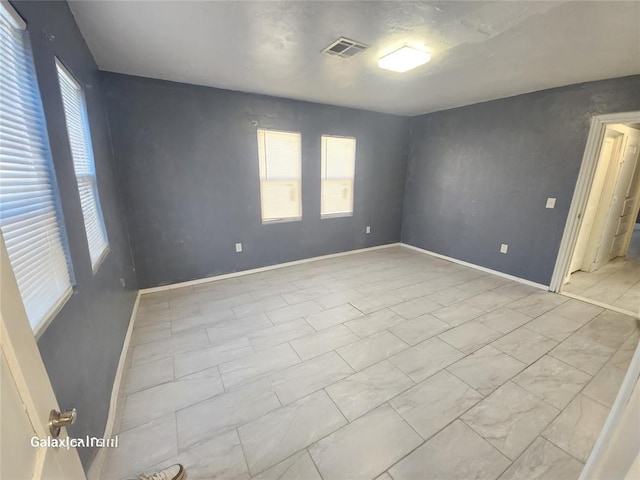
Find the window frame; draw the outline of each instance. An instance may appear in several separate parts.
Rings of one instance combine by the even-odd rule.
[[[256,138],[258,150],[258,167],[260,206],[260,216],[262,225],[267,225],[296,222],[301,222],[303,217],[302,187],[303,180],[302,169],[303,165],[302,158],[302,132],[278,129],[260,128],[259,126],[256,131]],[[261,174],[260,141],[260,133],[264,131],[265,138],[265,142],[267,133],[273,133],[290,134],[298,136],[300,145],[298,162],[299,160],[300,174],[298,181],[299,181],[299,199],[298,197],[300,215],[295,217],[287,217],[268,219],[263,218],[263,208],[262,197],[263,193],[262,188],[262,184],[263,180]],[[265,168],[267,165],[267,160],[265,157]]]
[[[55,217],[55,222],[58,232],[58,238],[68,276],[68,284],[48,309],[34,324],[29,317],[29,323],[36,340],[40,337],[69,300],[74,292],[76,284],[73,265],[70,254],[65,222],[51,149],[44,107],[42,103],[42,96],[35,66],[35,61],[27,28],[27,24],[9,2],[2,1],[0,5],[0,14],[8,23],[12,27],[22,32],[25,41],[22,46],[29,61],[27,77],[29,81],[34,83],[30,86],[36,96],[32,99],[37,106],[37,115],[41,124],[40,131],[31,133],[37,135],[42,149],[42,161],[47,173],[48,185],[51,190],[51,204]],[[26,302],[20,290],[23,304]],[[6,250],[9,249],[5,239]]]
[[[351,196],[351,212],[322,213],[323,182],[327,180],[320,175],[320,217],[322,220],[336,218],[353,217],[355,210],[355,192],[356,170],[357,148],[357,138],[354,136],[328,134],[321,134],[321,152],[320,156],[321,170],[322,173],[322,161],[328,162],[322,152],[325,144],[324,141],[325,138],[336,138],[353,140],[354,144],[352,189]],[[325,172],[327,168],[327,165],[325,165]]]
[[[58,90],[60,94],[63,106],[64,120],[74,170],[74,174],[80,197],[82,216],[90,259],[92,274],[95,275],[111,250],[109,238],[100,200],[94,153],[86,97],[82,84],[58,56],[54,56],[58,83]],[[89,159],[91,172],[78,174],[76,167],[76,162],[71,144],[70,132],[67,122],[67,114],[64,103],[60,75],[65,76],[79,92],[81,113],[82,117],[85,142],[83,146]],[[81,179],[89,184],[93,195],[98,226],[102,232],[104,243],[102,250],[95,258],[91,258],[91,250],[85,214],[82,204]]]

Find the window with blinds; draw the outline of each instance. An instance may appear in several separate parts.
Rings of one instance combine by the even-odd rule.
[[[267,222],[300,220],[302,216],[301,193],[301,133],[257,129],[259,166],[262,222]]]
[[[91,261],[93,272],[97,270],[101,261],[108,252],[108,240],[99,200],[92,146],[85,99],[81,86],[56,58],[56,63],[66,122],[68,136],[80,198]]]
[[[353,215],[356,138],[329,136],[323,135],[321,139],[321,217],[342,216]]]
[[[66,237],[62,224],[44,117],[29,43],[24,23],[7,2],[1,2],[0,8],[0,227],[12,266],[31,326],[38,333],[71,295],[72,284]]]

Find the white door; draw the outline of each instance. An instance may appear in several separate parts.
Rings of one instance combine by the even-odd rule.
[[[616,183],[609,207],[603,234],[595,257],[593,270],[601,266],[619,255],[626,240],[629,229],[634,227],[635,217],[631,223],[631,210],[635,202],[635,198],[629,198],[630,191],[640,148],[637,136],[625,135],[625,143],[623,152],[620,158]]]
[[[0,424],[0,478],[4,480],[24,480],[28,479],[57,480],[86,479],[76,449],[32,447],[32,438],[45,439],[49,436],[49,417],[51,409],[60,410],[27,317],[13,272],[10,265],[4,241],[0,234],[0,343],[1,347],[0,366],[0,411],[2,420]],[[62,428],[59,439],[67,438],[66,430]]]
[[[570,273],[580,270],[586,253],[589,240],[593,231],[594,222],[604,187],[610,161],[616,145],[616,138],[607,134],[603,142],[586,208],[584,212],[580,231],[570,266]]]
[[[636,160],[635,171],[623,210],[623,217],[620,222],[624,225],[628,225],[626,229],[625,237],[618,255],[621,256],[626,256],[633,236],[636,222],[640,208],[640,151]]]

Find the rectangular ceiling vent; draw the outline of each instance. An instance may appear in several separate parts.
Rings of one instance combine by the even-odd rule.
[[[366,45],[344,37],[340,37],[340,38],[321,51],[324,53],[331,56],[336,56],[342,58],[350,58],[368,48]]]

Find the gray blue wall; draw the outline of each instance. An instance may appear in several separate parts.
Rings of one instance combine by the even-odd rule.
[[[97,67],[77,27],[66,2],[12,2],[15,7],[27,22],[44,110],[76,282],[75,292],[38,341],[40,350],[60,406],[78,408],[78,421],[69,430],[71,436],[94,435],[100,437],[104,432],[115,373],[136,294],[137,286],[115,173],[108,125]],[[54,56],[58,57],[85,87],[96,166],[99,192],[111,250],[94,276],[92,271],[79,197],[67,136]],[[78,449],[86,469],[95,452],[91,449]],[[125,280],[127,287],[121,287],[120,278]]]
[[[78,407],[80,419],[70,430],[72,436],[103,434],[114,376],[138,285],[149,287],[402,240],[410,244],[542,283],[549,282],[581,161],[591,115],[640,109],[640,76],[549,90],[409,119],[390,115],[99,72],[65,2],[17,2],[13,3],[28,23],[77,285],[75,293],[39,340],[39,346],[61,407]],[[58,56],[85,86],[100,194],[111,250],[96,275],[92,274],[53,56]],[[300,131],[303,135],[303,221],[290,223],[261,225],[256,140],[257,127]],[[358,139],[354,217],[320,220],[320,137],[323,133],[354,136]],[[86,467],[96,452],[84,448],[79,452]],[[558,198],[554,211],[543,208],[547,196]],[[499,243],[510,244],[508,256],[498,254]],[[137,276],[134,268],[126,225],[130,231]],[[235,242],[244,243],[244,253],[234,253]],[[366,225],[372,225],[371,235],[363,233]]]
[[[138,278],[141,287],[151,287],[338,252],[399,241],[405,173],[408,118],[402,117],[123,75],[104,73],[106,96],[115,154]],[[265,225],[261,223],[256,128],[280,129],[302,132],[302,221]],[[320,138],[323,133],[357,137],[354,216],[344,218],[320,219]],[[235,242],[242,242],[244,251],[236,255],[234,247]],[[371,225],[371,234],[365,235],[365,225]]]
[[[583,155],[592,115],[640,110],[640,75],[552,89],[412,118],[401,241],[435,252],[547,285],[550,281]],[[545,209],[546,197],[557,197],[556,209]],[[508,254],[499,254],[500,243],[510,244]]]

